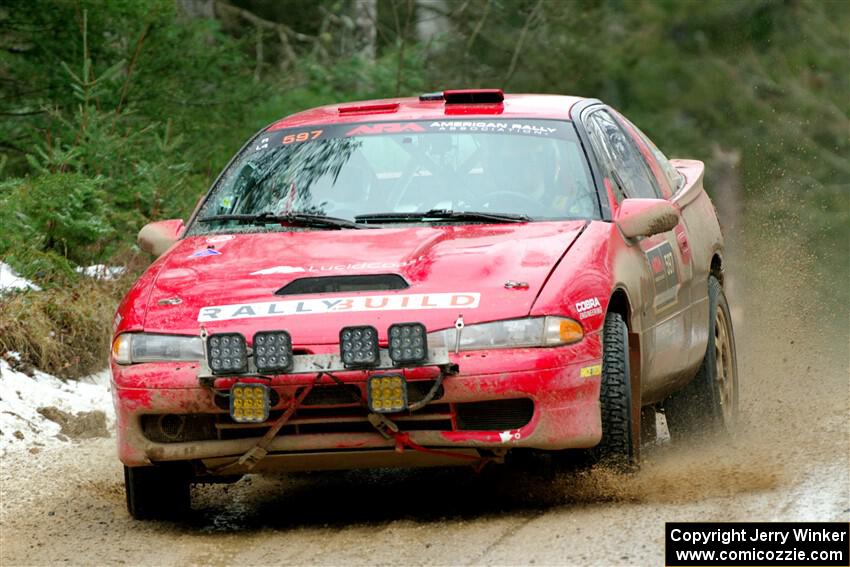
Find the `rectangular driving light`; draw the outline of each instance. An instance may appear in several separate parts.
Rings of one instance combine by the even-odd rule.
[[[376,366],[380,361],[377,330],[371,326],[344,327],[340,332],[340,351],[343,364],[349,368]]]
[[[422,323],[408,323],[394,324],[389,327],[388,333],[389,355],[395,364],[402,365],[416,364],[427,359],[427,343],[426,328]]]
[[[367,399],[370,410],[377,413],[391,413],[403,411],[407,408],[408,403],[406,382],[402,376],[398,375],[385,375],[383,376],[371,376],[367,382]]]
[[[207,339],[207,354],[209,367],[214,375],[233,374],[239,374],[247,371],[247,348],[244,336],[239,333],[220,333],[211,335]]]
[[[293,363],[291,337],[287,331],[263,331],[255,334],[253,340],[253,350],[254,362],[258,372],[263,373],[275,373],[286,372],[291,368]]]
[[[237,383],[232,386],[230,392],[230,415],[233,420],[240,423],[261,423],[267,421],[269,414],[269,391],[266,385],[254,383]]]

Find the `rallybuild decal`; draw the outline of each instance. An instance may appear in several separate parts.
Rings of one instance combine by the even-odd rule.
[[[200,310],[198,316],[198,322],[218,321],[238,319],[283,316],[322,314],[351,312],[437,309],[470,309],[479,307],[480,293],[433,293],[431,294],[409,294],[364,296],[301,300],[293,300],[205,307]]]

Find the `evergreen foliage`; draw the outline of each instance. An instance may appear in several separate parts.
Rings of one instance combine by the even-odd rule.
[[[57,289],[79,280],[76,267],[96,263],[131,264],[141,269],[148,257],[135,258],[135,234],[147,221],[186,216],[230,157],[254,131],[287,114],[321,104],[473,86],[501,87],[510,92],[553,92],[598,97],[618,108],[649,134],[668,155],[706,160],[708,191],[723,156],[735,155],[743,191],[742,213],[781,221],[770,226],[803,228],[794,237],[805,240],[839,281],[850,279],[847,244],[850,237],[850,3],[839,0],[729,0],[724,2],[588,0],[279,0],[5,0],[0,13],[0,258],[43,287]],[[766,230],[762,221],[748,223],[747,230]]]

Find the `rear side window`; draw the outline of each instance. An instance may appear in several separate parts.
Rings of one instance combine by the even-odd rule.
[[[660,191],[652,179],[652,175],[642,157],[628,136],[606,110],[599,110],[590,115],[587,123],[592,145],[603,166],[613,178],[614,185],[621,184],[626,197],[655,198],[661,198]],[[622,196],[618,194],[617,199],[621,200]]]
[[[668,182],[670,187],[674,193],[680,189],[684,184],[684,177],[670,163],[668,159],[646,135],[630,121],[621,115],[620,118],[628,124],[648,148],[657,162]]]

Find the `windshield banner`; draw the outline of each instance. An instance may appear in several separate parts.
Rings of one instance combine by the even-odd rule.
[[[318,125],[267,131],[257,137],[252,147],[252,151],[260,151],[317,140],[333,138],[348,138],[365,136],[443,133],[475,133],[515,135],[546,138],[553,137],[567,139],[571,137],[572,129],[571,123],[560,120],[532,120],[528,119],[508,120],[488,119],[412,121],[360,123]]]

